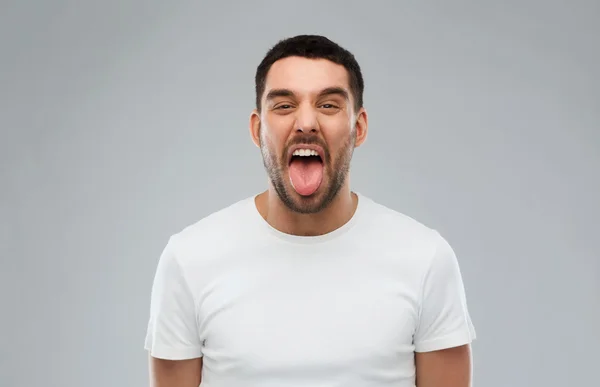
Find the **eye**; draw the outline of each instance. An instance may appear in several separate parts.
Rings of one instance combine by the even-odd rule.
[[[278,106],[274,109],[280,110],[284,110],[292,108],[292,106],[288,104],[283,104]]]
[[[338,107],[338,106],[331,104],[323,104],[319,107],[326,109],[337,109]]]

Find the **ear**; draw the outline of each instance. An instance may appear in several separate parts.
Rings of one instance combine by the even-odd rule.
[[[356,135],[355,144],[355,148],[356,148],[363,144],[367,137],[368,131],[368,116],[365,108],[363,106],[358,112],[355,124]]]
[[[260,133],[261,121],[260,114],[257,109],[254,109],[250,115],[249,124],[249,128],[250,134],[252,141],[256,146],[260,148]]]

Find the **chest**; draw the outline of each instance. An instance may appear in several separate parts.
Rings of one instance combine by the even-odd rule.
[[[208,283],[200,298],[199,317],[200,335],[204,343],[205,365],[216,373],[225,368],[246,378],[279,374],[318,375],[323,373],[345,375],[361,371],[366,378],[395,378],[402,366],[412,364],[413,354],[412,339],[418,316],[417,292],[409,273],[394,272],[392,267],[347,259],[326,264],[317,261],[298,264],[241,265],[218,276]]]

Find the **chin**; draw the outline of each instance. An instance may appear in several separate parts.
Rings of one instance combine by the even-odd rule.
[[[301,195],[290,185],[287,193],[287,197],[284,201],[285,205],[291,210],[298,213],[307,214],[313,214],[321,211],[326,208],[331,201],[328,197],[326,186],[321,186],[313,193],[309,195]]]

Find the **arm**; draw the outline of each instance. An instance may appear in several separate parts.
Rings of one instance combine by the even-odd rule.
[[[173,386],[182,387],[199,387],[201,380],[202,358],[182,360],[172,360],[160,359],[149,356],[150,382],[150,387],[169,387]]]
[[[456,347],[429,352],[415,353],[416,375],[416,387],[437,387],[441,386],[448,387],[471,387],[472,364],[471,351],[469,344]]]
[[[154,280],[151,293],[150,316],[146,336],[145,347],[149,354],[149,374],[151,387],[198,387],[201,381],[203,348],[199,333],[195,298],[186,278],[184,268],[177,256],[176,240],[171,239],[165,248],[159,261]]]
[[[416,373],[417,387],[471,387],[472,362],[471,343],[475,338],[475,330],[471,321],[467,307],[465,291],[461,274],[456,256],[447,241],[438,235],[436,249],[422,282],[422,291],[419,315],[419,322],[414,336]]]

